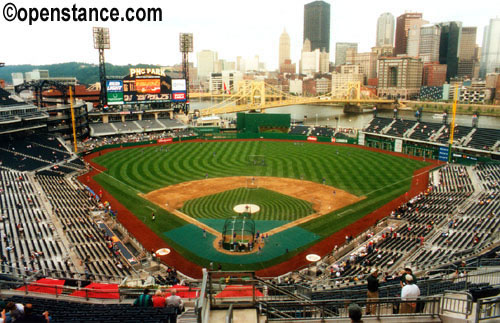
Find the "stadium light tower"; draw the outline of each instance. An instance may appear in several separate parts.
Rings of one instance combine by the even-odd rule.
[[[106,103],[106,73],[105,68],[104,49],[110,49],[110,43],[109,28],[101,27],[93,27],[94,48],[99,50],[99,75],[101,88],[100,93],[100,104],[102,108]]]
[[[182,54],[182,67],[184,79],[186,80],[186,102],[184,108],[184,113],[188,115],[189,109],[189,53],[193,52],[193,33],[181,33],[179,39],[180,47],[180,51]]]

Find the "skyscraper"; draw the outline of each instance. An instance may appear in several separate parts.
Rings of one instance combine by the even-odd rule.
[[[409,30],[412,25],[414,25],[414,22],[422,19],[422,13],[405,13],[397,18],[395,46],[394,55],[407,54],[407,43]]]
[[[477,27],[463,27],[462,29],[458,57],[458,64],[457,77],[465,77],[472,78],[474,74],[474,70],[477,63],[475,55],[476,49],[476,41]]]
[[[428,25],[420,27],[420,36],[419,51],[418,55],[424,63],[433,62],[439,62],[439,51],[441,31],[439,26],[435,25]]]
[[[280,66],[285,63],[285,60],[290,59],[290,38],[288,34],[284,28],[283,32],[280,37],[279,42],[279,62],[278,67],[282,67]]]
[[[414,57],[418,57],[419,53],[420,39],[420,30],[422,26],[429,23],[429,22],[422,19],[417,19],[413,20],[411,25],[408,31],[407,44],[406,54],[409,56]]]
[[[338,66],[346,63],[346,55],[347,51],[349,48],[353,48],[357,52],[358,47],[357,43],[338,42],[337,44],[336,42],[335,61],[335,65]]]
[[[211,73],[218,72],[217,69],[218,56],[217,52],[209,50],[203,50],[199,52],[198,51],[197,56],[198,77],[204,78],[210,77]]]
[[[381,47],[389,45],[392,46],[394,45],[394,36],[395,20],[394,16],[390,13],[382,13],[378,19],[377,24],[377,31],[376,46]]]
[[[323,1],[315,1],[304,5],[304,29],[303,42],[308,38],[311,43],[311,51],[318,49],[322,51],[330,52],[330,4]]]
[[[449,22],[438,23],[441,29],[440,46],[439,55],[439,60],[440,64],[447,64],[447,81],[457,76],[458,72],[458,55],[461,33],[462,27],[462,23],[457,21],[453,21]]]
[[[491,73],[496,71],[496,69],[500,69],[500,18],[496,18],[494,19],[490,19],[490,23],[487,27],[486,25],[483,38],[483,42],[481,54],[480,77],[485,78],[486,74]]]

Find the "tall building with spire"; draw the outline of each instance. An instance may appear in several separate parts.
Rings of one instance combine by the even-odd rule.
[[[284,28],[283,32],[280,37],[279,42],[279,60],[278,67],[281,67],[285,62],[285,60],[289,60],[290,58],[290,38],[288,34]]]
[[[394,46],[394,39],[395,19],[392,14],[387,12],[380,15],[377,21],[377,28],[376,47],[390,46]]]
[[[315,1],[304,5],[304,29],[303,42],[307,39],[311,42],[311,50],[319,49],[322,52],[330,52],[330,4],[323,1]]]

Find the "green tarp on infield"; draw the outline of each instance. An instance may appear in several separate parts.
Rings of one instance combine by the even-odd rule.
[[[269,237],[265,246],[260,253],[254,253],[246,255],[240,255],[236,253],[234,255],[230,255],[218,252],[213,246],[215,236],[207,232],[206,238],[204,238],[202,229],[192,224],[188,224],[164,233],[164,235],[173,240],[185,248],[201,257],[214,262],[220,263],[243,264],[251,264],[269,260],[284,254],[286,250],[292,251],[316,240],[321,237],[299,227],[294,227]]]
[[[281,226],[290,222],[285,220],[254,220],[255,226],[255,230],[261,233],[266,232],[277,227]],[[198,218],[197,220],[218,231],[221,232],[223,231],[224,224],[226,220],[224,219],[216,219]]]

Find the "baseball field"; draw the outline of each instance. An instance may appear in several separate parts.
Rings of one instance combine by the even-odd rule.
[[[426,162],[358,148],[354,146],[274,141],[197,141],[114,150],[91,159],[101,171],[92,177],[108,195],[117,201],[143,223],[163,242],[192,263],[205,267],[210,263],[221,264],[224,270],[261,270],[287,260],[360,219],[408,191],[416,170],[430,164]],[[263,241],[261,250],[247,253],[221,251],[217,244],[226,221],[238,215],[233,208],[237,205],[258,204],[259,211],[251,215],[257,232],[268,235]]]

